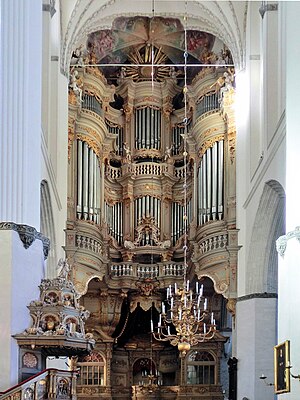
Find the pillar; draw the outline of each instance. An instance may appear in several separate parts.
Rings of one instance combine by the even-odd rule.
[[[18,382],[18,347],[11,335],[22,331],[29,326],[29,314],[26,307],[32,299],[38,298],[38,286],[43,275],[44,258],[49,248],[48,240],[38,233],[40,225],[40,202],[41,128],[41,118],[42,24],[42,2],[38,0],[1,0],[1,42],[0,75],[1,81],[0,102],[0,246],[1,271],[0,290],[0,316],[0,391],[7,389]]]

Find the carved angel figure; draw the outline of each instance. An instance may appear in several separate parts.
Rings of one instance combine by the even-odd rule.
[[[83,101],[82,96],[82,84],[81,80],[78,75],[78,71],[76,69],[72,69],[74,70],[71,70],[70,79],[70,83],[69,85],[71,89],[72,89],[78,100],[80,105]]]
[[[58,275],[58,277],[65,279],[68,279],[69,273],[71,270],[71,268],[67,261],[61,258],[58,263],[58,267],[61,267],[60,271]]]

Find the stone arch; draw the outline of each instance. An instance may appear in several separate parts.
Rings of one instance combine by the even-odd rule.
[[[247,272],[246,294],[259,293],[277,293],[278,280],[277,276],[278,264],[276,248],[276,239],[285,233],[285,192],[281,185],[275,180],[266,181],[260,200],[253,227],[252,232],[246,268]]]
[[[44,179],[41,183],[40,192],[41,196],[40,215],[40,232],[44,235],[50,239],[50,246],[49,253],[47,261],[47,266],[46,275],[48,278],[52,278],[56,277],[57,273],[56,268],[56,264],[57,256],[56,258],[55,235],[53,212],[52,205],[49,187],[48,182]]]

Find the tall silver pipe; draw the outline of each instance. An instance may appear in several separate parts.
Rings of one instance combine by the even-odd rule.
[[[212,217],[214,221],[216,218],[217,208],[217,204],[218,184],[218,143],[216,142],[212,148],[212,199]]]
[[[222,139],[218,144],[218,218],[222,220],[223,214],[223,177],[224,171],[223,159],[224,147],[224,142]]]
[[[93,159],[94,153],[92,149],[89,149],[89,175],[88,194],[89,212],[89,220],[92,220],[93,216],[93,191],[94,187],[93,182]]]
[[[203,221],[203,202],[202,204],[203,199],[202,195],[203,185],[203,178],[202,173],[203,165],[201,160],[198,170],[198,224],[201,225],[202,225]]]
[[[80,219],[82,218],[82,191],[82,161],[83,163],[82,156],[82,148],[83,142],[79,140],[77,140],[77,218]]]
[[[209,148],[206,153],[207,155],[207,212],[208,220],[211,220],[211,185],[212,181],[211,160],[211,148]]]
[[[205,223],[207,220],[207,200],[206,196],[207,190],[206,186],[207,182],[207,169],[206,152],[203,156],[202,165],[203,163],[203,170],[202,168],[203,176],[203,187],[202,196],[203,202],[202,200],[203,206],[203,222]]]
[[[89,152],[89,148],[86,142],[84,142],[83,147],[83,154],[84,152],[83,161],[83,205],[84,219],[88,219],[88,178],[89,170],[88,172],[89,164],[88,160]]]

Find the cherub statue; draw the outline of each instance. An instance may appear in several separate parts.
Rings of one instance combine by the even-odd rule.
[[[131,162],[131,151],[129,147],[125,141],[123,144],[123,148],[125,152],[126,160],[129,162]]]
[[[70,78],[70,83],[69,85],[71,89],[72,89],[78,100],[80,105],[83,101],[82,96],[82,87],[83,85],[81,80],[79,76],[78,77],[78,72],[74,67],[71,71]]]
[[[173,146],[169,147],[167,145],[165,150],[164,157],[164,161],[167,162],[167,160],[171,157],[172,147]]]

